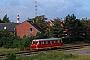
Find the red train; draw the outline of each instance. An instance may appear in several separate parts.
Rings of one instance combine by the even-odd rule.
[[[30,50],[34,50],[45,49],[49,49],[58,47],[62,47],[63,45],[62,38],[48,38],[46,39],[36,39],[32,40],[32,45],[30,46]]]

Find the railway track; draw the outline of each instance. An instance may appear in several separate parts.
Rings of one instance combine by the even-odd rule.
[[[83,48],[87,46],[90,46],[89,44],[80,44],[82,45],[78,45],[66,46],[59,48],[54,48],[46,50],[33,51],[27,50],[29,51],[20,51],[15,53],[16,55],[20,55],[24,54],[25,55],[29,55],[36,54],[42,51],[47,51],[47,52],[55,50],[62,51],[63,50],[67,50],[78,49]],[[4,58],[6,55],[7,54],[0,54],[0,58]]]

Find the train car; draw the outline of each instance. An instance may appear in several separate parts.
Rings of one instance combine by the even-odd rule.
[[[36,50],[45,49],[49,49],[53,48],[62,47],[63,45],[62,38],[48,38],[46,39],[36,39],[32,40],[32,43],[30,47],[30,50]]]

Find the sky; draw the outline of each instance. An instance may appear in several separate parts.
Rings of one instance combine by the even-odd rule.
[[[37,16],[44,15],[49,19],[53,19],[57,17],[64,19],[68,14],[72,15],[70,14],[75,14],[75,16],[79,19],[86,18],[86,17],[90,19],[90,0],[0,0],[0,18],[2,19],[5,14],[7,14],[11,22],[16,22],[16,18],[19,13],[20,17],[20,22],[22,22],[28,19],[29,18],[34,18],[36,16],[35,13],[35,1],[37,1]]]

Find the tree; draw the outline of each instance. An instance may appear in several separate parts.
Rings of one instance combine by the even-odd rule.
[[[5,23],[10,23],[9,17],[7,17],[7,13],[3,18],[2,22],[3,21]]]
[[[48,19],[44,16],[46,15],[43,15],[39,16],[35,16],[37,17],[30,19],[32,18],[28,18],[28,21],[31,21],[41,28],[41,29],[46,30],[47,26],[47,24],[45,20],[46,20]]]
[[[0,23],[4,23],[3,22],[0,17]]]
[[[61,22],[62,23],[61,19],[57,17],[58,18],[55,18],[53,22],[54,26],[52,26],[48,29],[50,29],[49,36],[52,37],[62,37],[63,33],[62,34],[63,30],[63,27],[60,26]]]
[[[79,19],[76,19],[76,17],[73,13],[71,16],[69,15],[65,17],[65,29],[68,29],[67,34],[67,35],[69,38],[73,38],[73,40],[77,40],[77,37],[82,37],[82,33],[84,33],[84,30],[82,24],[81,24]]]
[[[0,47],[2,47],[3,46],[9,48],[6,46],[11,46],[13,40],[9,37],[11,37],[11,35],[8,31],[4,30],[6,31],[0,31]]]
[[[83,19],[79,22],[81,22],[85,31],[84,34],[86,38],[89,38],[90,36],[90,20],[87,20]]]
[[[35,37],[37,39],[45,38],[44,34],[43,34],[39,32],[38,31]]]
[[[60,24],[62,21],[60,18],[56,17],[53,22],[54,26],[56,27],[60,27]]]

